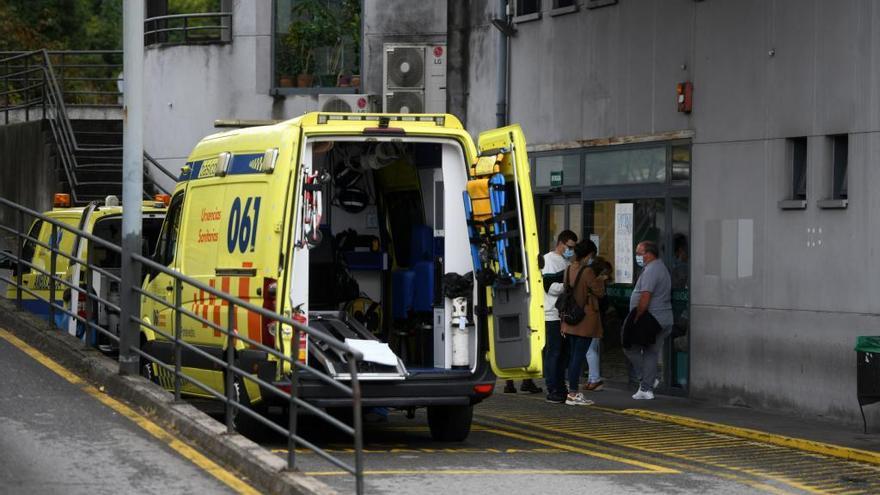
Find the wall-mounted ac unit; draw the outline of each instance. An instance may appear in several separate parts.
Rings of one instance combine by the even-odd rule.
[[[358,94],[319,94],[318,99],[318,107],[320,112],[366,113],[373,113],[378,112],[380,108],[378,95]]]
[[[446,113],[446,44],[385,44],[383,62],[383,111],[390,113]]]

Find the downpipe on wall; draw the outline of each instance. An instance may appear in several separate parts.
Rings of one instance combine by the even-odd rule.
[[[496,73],[497,87],[496,120],[497,127],[502,127],[507,125],[508,121],[507,94],[508,96],[508,60],[509,38],[512,32],[508,10],[508,4],[507,0],[498,0],[498,17],[493,23],[500,31],[497,50],[498,52]]]

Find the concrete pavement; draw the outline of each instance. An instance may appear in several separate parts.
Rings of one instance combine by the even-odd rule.
[[[87,390],[90,386],[73,377],[73,382],[46,367],[5,338],[0,338],[0,427],[0,485],[3,493],[51,494],[95,494],[140,493],[144,494],[227,493],[257,493],[246,484],[237,479],[229,485],[208,472],[202,459],[189,457],[189,453],[177,451],[127,416],[128,412],[102,402]]]

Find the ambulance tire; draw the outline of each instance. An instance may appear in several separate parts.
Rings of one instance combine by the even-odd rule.
[[[468,437],[471,427],[473,415],[473,405],[461,405],[459,406],[428,406],[427,410],[427,414],[430,431],[432,437],[435,441],[448,442],[459,442],[463,441]]]

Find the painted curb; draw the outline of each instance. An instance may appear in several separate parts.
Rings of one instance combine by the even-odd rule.
[[[639,409],[624,409],[616,412],[646,419],[658,421],[720,433],[779,446],[850,460],[880,465],[880,453],[835,445],[821,442],[785,436],[762,431],[716,423],[675,415]]]
[[[54,329],[45,321],[29,313],[15,310],[14,304],[0,298],[0,323],[14,335],[57,361],[112,397],[122,400],[201,451],[223,467],[238,474],[253,484],[255,488],[266,493],[282,495],[329,495],[338,493],[323,482],[299,472],[287,471],[286,461],[239,434],[228,435],[224,425],[188,403],[175,403],[172,394],[139,376],[120,376],[117,371],[117,363],[95,349],[84,346],[80,340]]]

